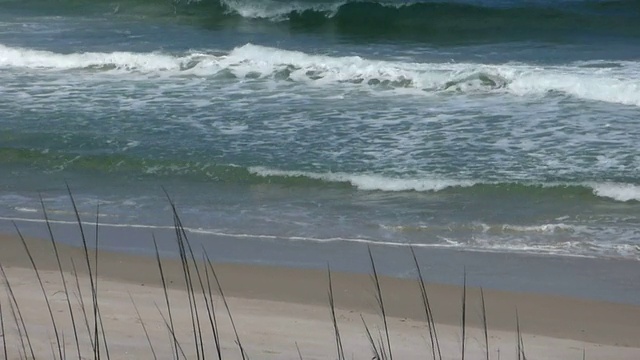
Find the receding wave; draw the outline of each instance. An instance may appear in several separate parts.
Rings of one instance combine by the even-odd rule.
[[[568,95],[576,98],[629,105],[640,106],[640,87],[635,79],[640,73],[640,62],[603,62],[595,61],[546,67],[512,63],[493,65],[470,63],[418,63],[394,61],[371,60],[356,56],[341,57],[312,54],[250,44],[246,44],[223,54],[195,52],[180,54],[116,52],[110,53],[78,53],[64,54],[0,45],[0,67],[58,71],[69,70],[132,72],[151,74],[163,73],[167,76],[198,76],[232,78],[257,81],[264,80],[299,82],[315,86],[360,86],[376,89],[409,89],[417,94],[483,92],[509,93],[519,96],[538,96],[551,93]],[[593,71],[593,66],[598,66],[598,71]]]
[[[251,239],[275,241],[325,243],[346,243],[365,244],[374,246],[456,249],[461,249],[468,251],[506,253],[520,253],[559,256],[566,257],[604,257],[638,259],[639,247],[633,244],[612,244],[582,240],[573,240],[556,243],[540,242],[523,242],[519,237],[528,233],[553,233],[562,232],[570,234],[583,232],[588,233],[591,229],[581,226],[575,226],[563,224],[549,224],[522,226],[507,224],[496,224],[492,225],[482,223],[478,224],[464,225],[452,229],[450,225],[446,229],[430,228],[411,229],[404,227],[383,227],[393,231],[401,232],[426,231],[454,231],[463,230],[478,234],[486,234],[499,235],[492,240],[457,241],[440,237],[436,242],[426,243],[419,242],[415,243],[387,241],[378,239],[359,237],[321,237],[233,232],[222,229],[185,227],[184,230],[188,233],[236,239]],[[174,227],[168,226],[141,224],[109,223],[104,221],[99,223],[100,227],[115,228],[122,228],[145,229],[165,231],[173,231]],[[9,216],[0,216],[0,221],[35,223],[44,223],[43,218],[29,218]],[[77,226],[77,222],[73,220],[47,220],[52,224]],[[508,235],[514,232],[517,237],[513,240],[500,235]],[[83,224],[91,226],[99,225],[94,222],[85,220]]]
[[[157,180],[181,178],[186,180],[207,181],[232,184],[249,185],[266,183],[284,186],[315,187],[349,187],[364,191],[405,192],[463,192],[468,195],[479,194],[498,196],[517,193],[536,195],[591,197],[595,196],[623,202],[640,201],[640,185],[628,183],[610,182],[560,183],[523,182],[514,180],[497,181],[482,179],[458,179],[427,175],[413,176],[389,175],[369,173],[321,172],[276,169],[263,167],[246,167],[229,164],[220,164],[203,161],[190,161],[147,159],[123,155],[73,155],[22,149],[0,148],[0,165],[18,169],[27,168],[48,172],[93,173],[101,175]]]

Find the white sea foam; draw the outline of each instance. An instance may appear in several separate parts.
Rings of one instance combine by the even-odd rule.
[[[568,257],[619,257],[633,259],[638,259],[639,250],[637,246],[632,244],[597,244],[588,242],[568,241],[553,244],[537,243],[527,243],[520,240],[508,241],[501,239],[493,239],[475,236],[470,242],[451,239],[439,236],[438,242],[430,243],[409,243],[386,241],[375,239],[355,237],[330,237],[292,236],[264,234],[236,233],[218,229],[204,228],[187,228],[183,229],[189,233],[228,238],[239,239],[325,243],[356,243],[377,246],[431,248],[439,248],[444,249],[449,248],[480,252],[495,252],[500,253],[509,252],[548,255]],[[125,224],[101,222],[99,226],[110,228],[123,228],[157,230],[174,231],[173,226],[161,226],[141,224]],[[23,218],[0,216],[0,221],[36,223],[45,223],[42,219]],[[77,221],[55,220],[49,220],[49,223],[73,226],[77,226]],[[94,226],[98,224],[90,221],[84,221],[85,225]]]
[[[38,209],[26,207],[15,207],[14,209],[19,212],[36,213],[38,212]]]
[[[308,10],[326,12],[329,16],[336,13],[338,9],[345,2],[315,2],[311,3],[307,2],[285,1],[287,2],[268,0],[255,1],[251,0],[221,0],[221,3],[226,6],[229,11],[236,13],[245,18],[266,19],[277,21],[286,20],[291,12],[302,12]]]
[[[288,1],[266,0],[257,1],[253,0],[220,0],[223,5],[231,12],[236,13],[246,18],[263,19],[268,19],[274,21],[281,21],[289,19],[289,15],[293,12],[300,12],[309,11],[324,12],[326,17],[332,17],[336,15],[340,7],[350,2],[363,1],[361,0],[329,1],[325,0],[307,1]],[[394,1],[377,2],[377,4],[392,8],[398,8],[410,5],[412,2]]]
[[[439,191],[447,188],[456,187],[466,187],[473,186],[475,182],[463,180],[453,180],[433,178],[423,178],[407,179],[388,177],[377,175],[354,174],[342,173],[338,172],[334,173],[321,173],[298,171],[285,171],[265,168],[263,167],[252,167],[248,170],[256,175],[263,176],[303,177],[330,182],[341,182],[348,183],[361,190],[402,191]]]
[[[640,186],[632,184],[610,183],[598,183],[594,184],[588,184],[593,189],[593,193],[598,196],[610,198],[619,201],[627,202],[628,201],[640,201]]]
[[[248,172],[265,177],[273,176],[286,177],[302,177],[329,182],[335,182],[348,183],[361,190],[398,191],[440,191],[448,188],[461,187],[470,187],[476,185],[501,185],[497,182],[477,180],[447,179],[430,176],[408,178],[385,176],[373,174],[353,174],[341,172],[328,172],[324,173],[301,171],[290,171],[258,167],[250,167]],[[573,186],[584,186],[592,189],[594,195],[619,201],[640,201],[640,185],[610,183],[573,183],[531,183],[530,185],[536,187],[542,186],[547,188]],[[574,228],[563,224],[543,224],[545,225],[526,226],[506,225],[500,230],[522,232],[545,232],[568,231]],[[486,228],[490,230],[494,228]]]
[[[621,63],[608,68],[586,68],[580,64],[571,64],[563,66],[540,67],[523,64],[490,65],[467,63],[422,63],[370,60],[357,56],[342,57],[312,54],[248,44],[221,55],[192,52],[178,56],[158,53],[133,53],[129,52],[60,54],[46,51],[0,46],[0,67],[55,70],[90,69],[118,70],[127,72],[160,73],[168,76],[196,75],[205,77],[212,76],[224,71],[242,79],[278,79],[283,78],[315,86],[366,87],[382,86],[388,88],[410,90],[416,95],[443,92],[481,92],[508,93],[519,96],[542,95],[553,92],[582,99],[640,106],[640,84],[636,80],[640,74],[640,64],[635,62]]]

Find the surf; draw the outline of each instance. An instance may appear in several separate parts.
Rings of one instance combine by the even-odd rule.
[[[249,44],[237,47],[229,51],[198,52],[194,51],[181,54],[120,52],[102,53],[93,52],[64,54],[40,50],[10,47],[0,44],[0,68],[34,71],[42,70],[61,71],[72,70],[121,74],[155,74],[172,77],[198,76],[227,79],[234,78],[243,81],[274,81],[278,83],[294,82],[316,87],[338,87],[345,88],[362,87],[374,90],[407,90],[416,95],[469,93],[508,94],[522,97],[561,94],[578,99],[605,102],[640,107],[640,85],[635,79],[640,71],[640,62],[630,61],[608,62],[596,61],[544,66],[521,63],[488,64],[474,63],[427,63],[368,59],[358,56],[330,56]]]

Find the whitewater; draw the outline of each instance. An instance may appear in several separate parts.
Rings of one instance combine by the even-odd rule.
[[[56,227],[71,229],[74,222],[65,183],[73,188],[81,216],[91,225],[97,205],[107,230],[166,231],[171,221],[163,188],[176,198],[190,234],[245,243],[343,246],[370,245],[560,257],[639,259],[640,202],[640,69],[637,8],[630,2],[587,1],[518,3],[509,1],[399,2],[264,1],[236,0],[152,4],[131,0],[117,4],[81,2],[82,7],[63,1],[54,6],[18,1],[0,2],[0,227],[10,227],[12,220],[36,228],[43,224],[39,193]]]
[[[519,63],[494,65],[466,63],[412,63],[370,60],[357,56],[337,57],[310,54],[248,44],[235,48],[227,54],[219,55],[195,52],[177,56],[159,53],[133,53],[129,52],[60,54],[44,51],[8,47],[0,44],[0,66],[5,67],[48,70],[95,69],[119,73],[162,74],[166,76],[183,76],[192,75],[210,77],[226,72],[239,79],[256,78],[304,82],[310,85],[361,84],[367,86],[386,85],[393,88],[409,88],[428,93],[443,91],[504,91],[518,96],[541,95],[551,92],[560,92],[577,98],[640,106],[640,85],[636,79],[640,76],[640,62],[624,61],[620,62],[584,61],[564,66],[533,66]]]

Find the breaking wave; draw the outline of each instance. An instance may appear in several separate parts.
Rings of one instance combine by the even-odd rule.
[[[636,25],[640,18],[640,1],[540,1],[532,2],[510,1],[483,2],[461,1],[329,1],[235,0],[221,0],[222,9],[227,16],[235,15],[245,19],[259,19],[288,24],[291,29],[318,32],[322,31],[369,37],[391,37],[436,42],[500,41],[514,39],[540,39],[555,41],[579,34],[594,33],[598,34],[639,35],[640,30]],[[213,15],[220,10],[216,1],[210,11]]]
[[[106,53],[89,52],[65,54],[0,45],[0,68],[20,68],[30,70],[60,71],[67,70],[102,71],[151,74],[161,74],[165,76],[187,76],[191,75],[256,80],[268,80],[298,82],[316,86],[361,86],[379,89],[405,88],[420,94],[440,92],[497,92],[523,96],[556,93],[581,99],[640,106],[640,85],[636,80],[640,74],[640,62],[620,62],[591,64],[578,63],[561,66],[536,66],[518,63],[508,63],[497,65],[469,63],[429,63],[371,60],[356,56],[343,57],[312,54],[250,44],[246,44],[224,53],[193,52],[182,54],[118,52]]]
[[[90,13],[155,17],[173,17],[205,27],[250,26],[256,22],[263,30],[271,25],[280,29],[284,27],[292,31],[298,31],[369,38],[387,38],[416,40],[432,43],[455,43],[494,42],[532,39],[555,42],[586,35],[623,36],[640,36],[640,0],[587,0],[553,1],[549,0],[527,1],[473,1],[469,0],[437,1],[405,0],[401,1],[345,0],[179,0],[168,1],[124,0],[116,2],[105,0],[61,0],[52,5],[50,1],[40,0],[9,0],[0,2],[35,9],[43,8],[46,13]]]
[[[0,148],[0,165],[17,167],[26,166],[37,168],[47,172],[72,172],[107,174],[137,178],[149,177],[154,179],[179,178],[238,184],[258,184],[267,183],[286,186],[319,187],[325,186],[342,187],[346,186],[365,191],[404,192],[410,191],[421,192],[434,192],[449,191],[464,192],[469,195],[478,194],[494,194],[498,197],[502,194],[525,193],[560,196],[569,195],[586,197],[595,196],[623,202],[640,201],[640,184],[609,182],[578,183],[574,182],[559,183],[525,182],[513,180],[496,181],[483,179],[457,179],[425,174],[413,176],[338,172],[323,172],[284,170],[262,167],[245,167],[229,164],[219,164],[201,161],[190,161],[146,159],[121,154],[105,155],[78,155],[5,148]]]

